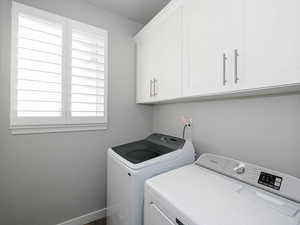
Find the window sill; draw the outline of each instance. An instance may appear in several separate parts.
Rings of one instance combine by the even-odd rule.
[[[105,123],[103,124],[90,124],[62,125],[57,125],[29,126],[12,126],[10,127],[11,133],[15,135],[26,134],[31,134],[48,133],[69,132],[90,131],[102,130],[106,130],[107,128],[107,124]]]

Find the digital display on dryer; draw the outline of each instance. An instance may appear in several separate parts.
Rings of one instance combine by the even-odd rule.
[[[259,184],[272,188],[276,190],[280,190],[282,182],[282,177],[277,176],[263,172],[261,172],[260,175],[258,182]]]

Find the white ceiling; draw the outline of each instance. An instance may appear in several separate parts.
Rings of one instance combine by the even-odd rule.
[[[100,7],[102,7],[135,21],[142,24],[145,24],[157,14],[170,0],[87,0],[91,3]]]

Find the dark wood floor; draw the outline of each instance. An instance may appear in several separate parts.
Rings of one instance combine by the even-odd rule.
[[[106,225],[106,218],[103,218],[101,219],[87,224],[85,225]]]

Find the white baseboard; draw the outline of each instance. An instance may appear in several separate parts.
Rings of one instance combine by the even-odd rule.
[[[106,208],[103,208],[103,209],[92,212],[78,217],[72,219],[61,223],[56,225],[83,225],[94,221],[105,217],[106,215]]]

